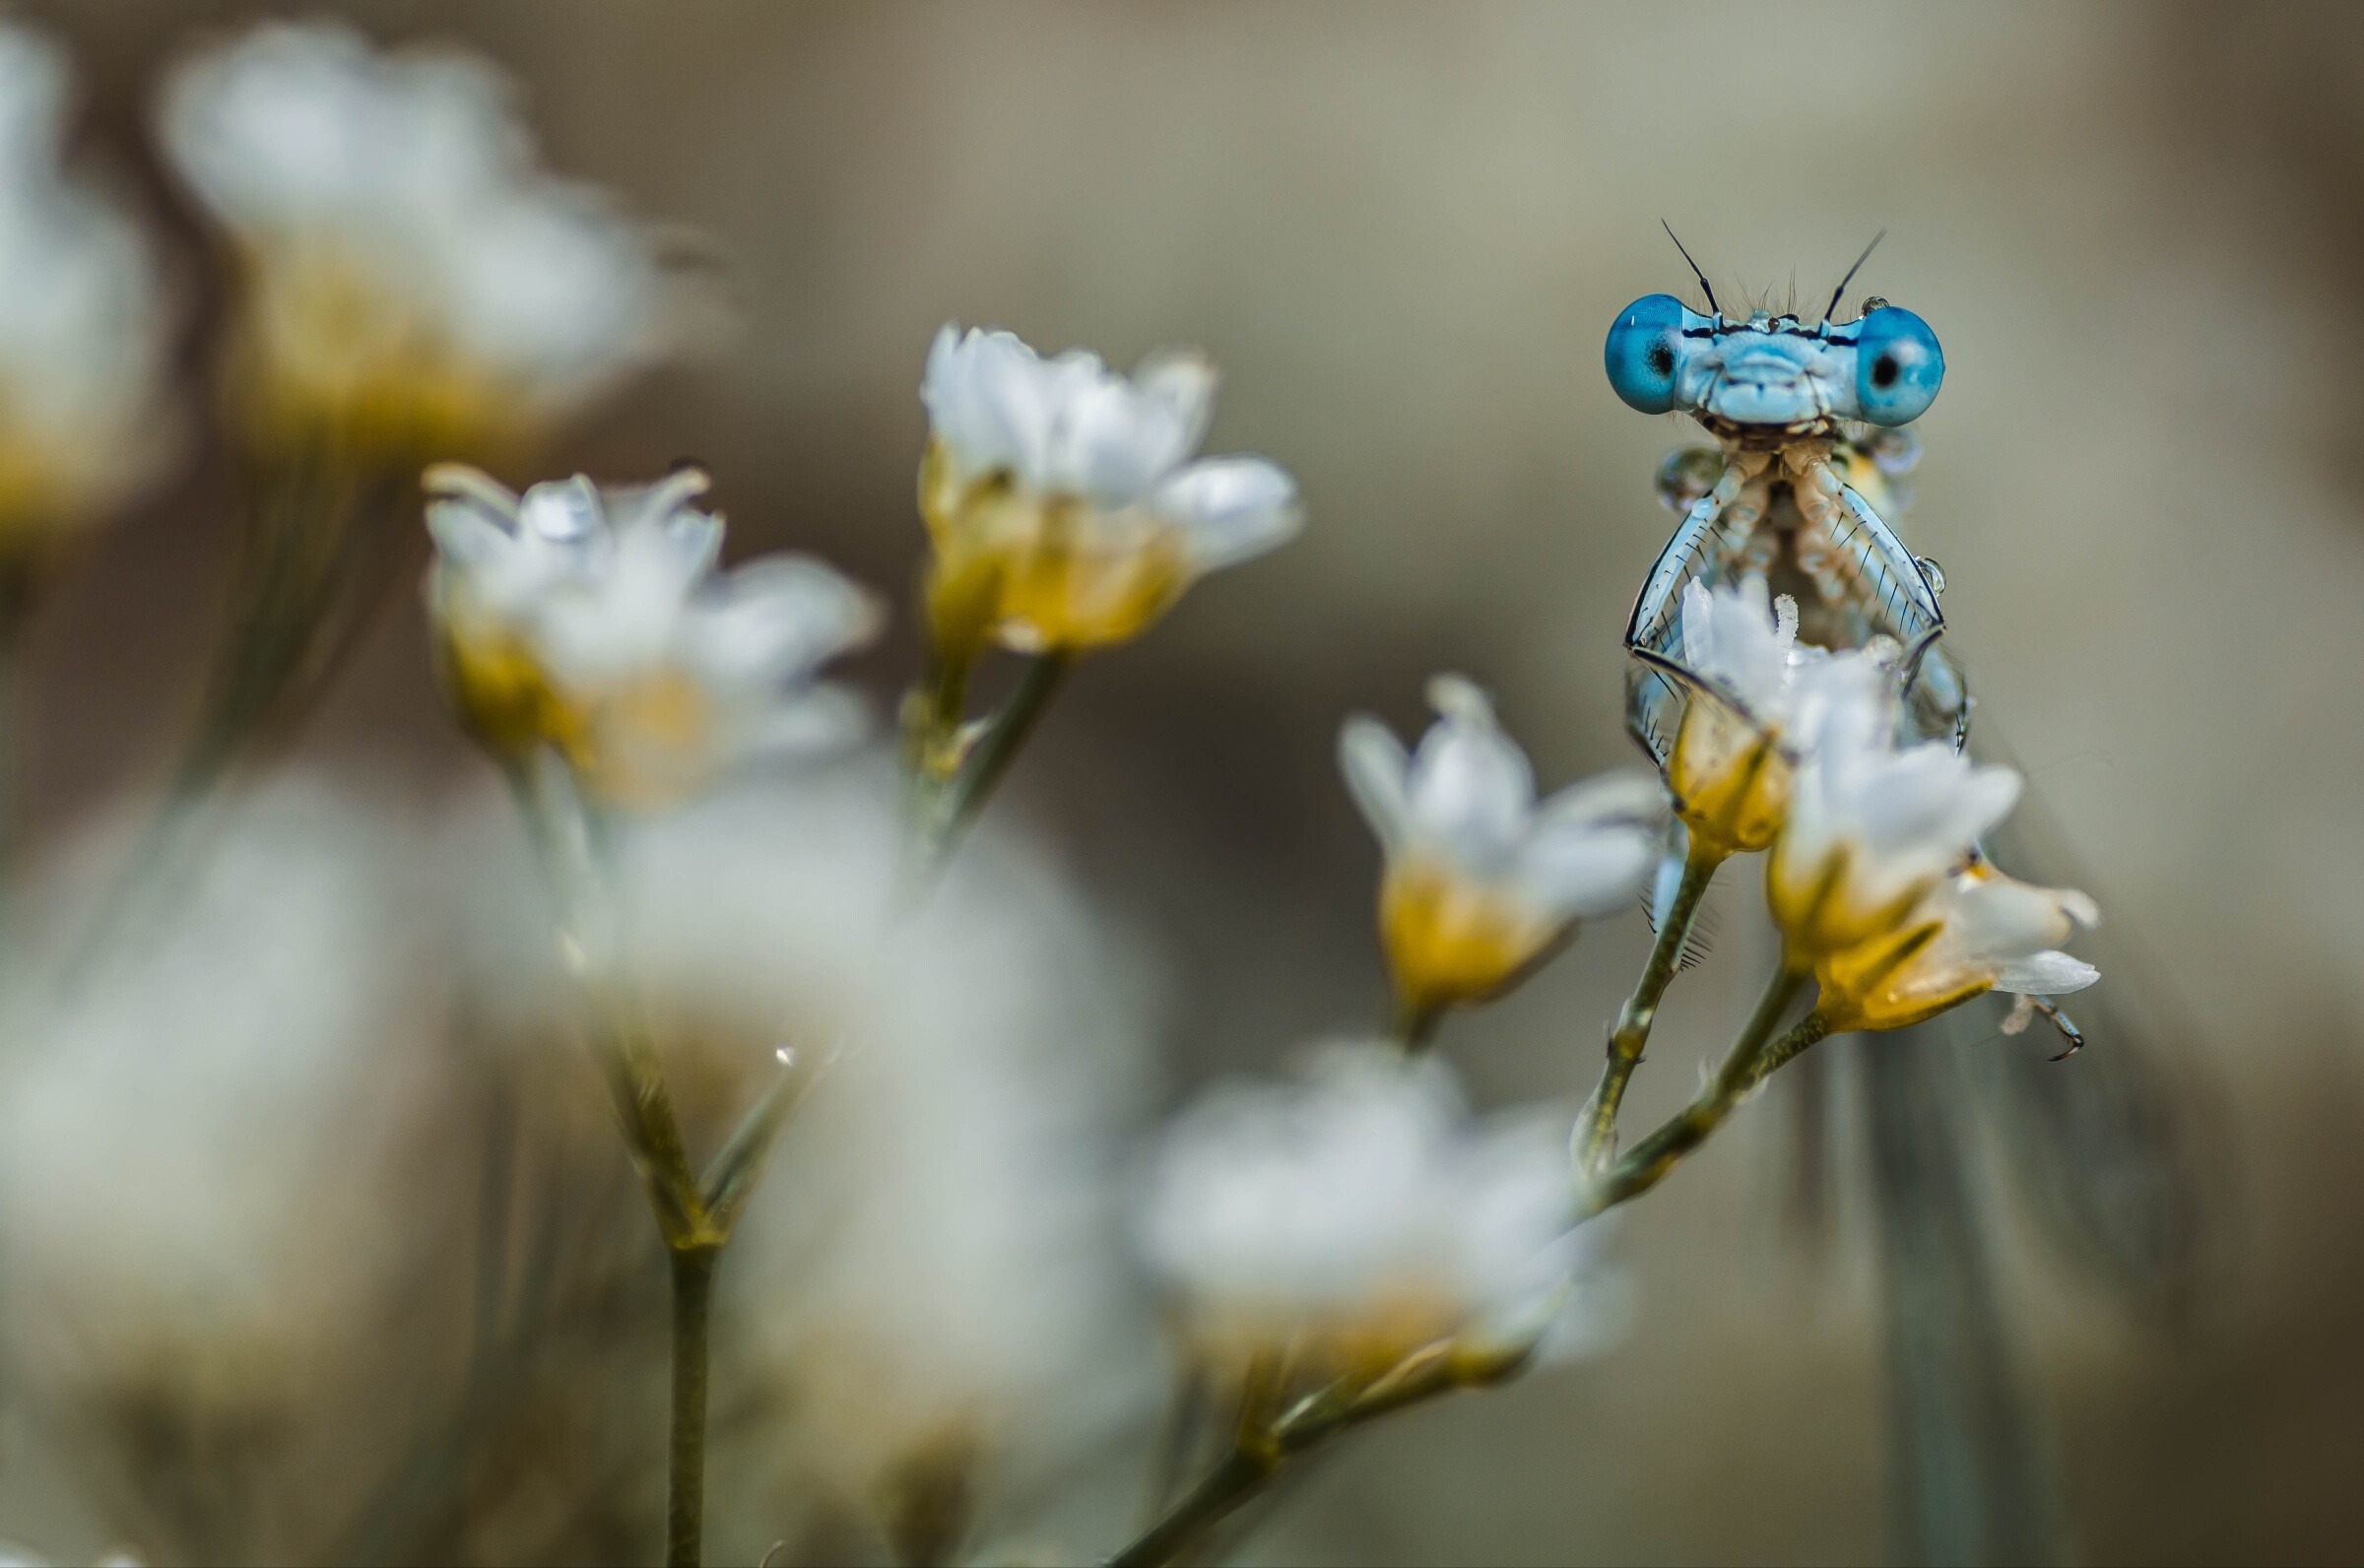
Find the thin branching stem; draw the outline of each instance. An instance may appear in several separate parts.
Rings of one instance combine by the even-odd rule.
[[[667,1562],[677,1568],[701,1561],[709,1363],[709,1320],[712,1274],[777,1135],[818,1075],[784,1070],[721,1147],[701,1178],[690,1169],[680,1123],[644,1013],[624,975],[603,830],[563,768],[547,758],[511,769],[510,780],[553,896],[561,957],[580,987],[592,1056],[607,1085],[619,1126],[647,1192],[669,1258],[673,1286]]]
[[[1690,1104],[1643,1140],[1591,1186],[1584,1211],[1594,1214],[1649,1191],[1719,1129],[1739,1103],[1773,1071],[1830,1032],[1818,1012],[1776,1039],[1775,1028],[1811,976],[1785,964],[1768,983],[1752,1015],[1707,1084]]]
[[[940,692],[907,707],[908,721],[923,726],[906,744],[906,766],[912,770],[911,852],[902,881],[906,896],[917,894],[949,861],[991,800],[1065,681],[1074,661],[1068,653],[1055,649],[1031,657],[1009,698],[997,709],[948,778],[932,776],[933,759],[953,744],[961,723],[957,709],[947,712]]]
[[[1576,1166],[1586,1175],[1599,1169],[1614,1151],[1617,1120],[1624,1090],[1646,1048],[1660,1001],[1680,967],[1681,957],[1704,894],[1724,857],[1708,849],[1694,835],[1672,905],[1660,921],[1654,947],[1610,1035],[1603,1073],[1577,1123]]]
[[[1528,1354],[1474,1355],[1442,1340],[1412,1353],[1377,1378],[1357,1385],[1331,1387],[1300,1401],[1273,1421],[1246,1426],[1225,1456],[1196,1484],[1129,1544],[1108,1559],[1108,1568],[1150,1568],[1179,1560],[1225,1519],[1266,1491],[1290,1465],[1362,1425],[1461,1389],[1487,1386],[1514,1376],[1526,1363]]]

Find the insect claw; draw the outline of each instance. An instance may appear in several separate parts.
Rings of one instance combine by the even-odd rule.
[[[2036,1011],[2045,1016],[2068,1043],[2065,1050],[2047,1059],[2052,1062],[2064,1061],[2081,1051],[2086,1043],[2085,1036],[2065,1012],[2049,999],[2042,997],[2032,997],[2027,999]]]

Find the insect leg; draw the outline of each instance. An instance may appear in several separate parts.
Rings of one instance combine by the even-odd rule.
[[[1682,587],[1693,579],[1714,573],[1728,548],[1729,529],[1720,527],[1728,508],[1747,512],[1750,482],[1762,473],[1769,459],[1765,454],[1732,453],[1715,485],[1692,505],[1647,576],[1630,617],[1624,642],[1630,648],[1644,648],[1679,660],[1679,610]],[[1756,513],[1761,514],[1762,501],[1755,502]]]

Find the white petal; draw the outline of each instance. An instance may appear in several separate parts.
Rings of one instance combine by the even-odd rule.
[[[1202,572],[1239,563],[1280,546],[1300,531],[1303,521],[1294,483],[1286,472],[1260,457],[1244,456],[1204,460],[1190,465],[1164,483],[1150,502],[1151,509],[1183,526],[1194,564]]]
[[[1147,396],[1122,378],[1102,373],[1066,391],[1054,411],[1053,430],[1042,481],[1048,488],[1079,492],[1110,506],[1124,506],[1142,499],[1187,457],[1195,438],[1189,425],[1190,413],[1162,398]]]
[[[1533,770],[1524,752],[1495,726],[1458,715],[1438,721],[1423,738],[1408,771],[1407,792],[1412,818],[1420,834],[1449,843],[1473,870],[1482,871],[1506,862],[1524,836],[1534,795]]]
[[[421,474],[421,490],[433,501],[467,502],[475,505],[491,517],[500,521],[504,529],[513,528],[521,497],[492,476],[467,464],[445,462],[431,465]]]
[[[1569,824],[1537,832],[1520,854],[1517,873],[1520,885],[1541,906],[1558,917],[1592,918],[1629,905],[1657,865],[1661,845],[1656,833],[1638,828],[1600,829]]]
[[[809,556],[783,555],[759,558],[729,573],[695,606],[688,631],[693,660],[699,669],[718,682],[771,685],[799,679],[828,659],[870,639],[883,623],[883,610],[874,596],[821,560]]]
[[[833,684],[805,687],[788,698],[765,707],[746,725],[739,738],[740,751],[748,756],[811,756],[838,751],[860,741],[870,728],[867,705],[854,693]]]
[[[1618,769],[1562,789],[1544,801],[1536,814],[1538,831],[1565,824],[1600,824],[1611,821],[1654,825],[1664,819],[1669,808],[1667,792],[1658,775],[1638,769]]]
[[[1410,759],[1402,744],[1385,725],[1372,717],[1357,715],[1345,721],[1339,738],[1339,762],[1342,775],[1364,817],[1382,843],[1391,852],[1406,841],[1411,831],[1411,810],[1405,784]]]
[[[2072,993],[2094,984],[2099,978],[2098,969],[2063,951],[2046,949],[2004,966],[1997,982],[1997,989],[2006,992],[2032,995],[2055,996]]]
[[[427,508],[426,524],[442,559],[464,569],[480,569],[511,554],[518,546],[518,540],[470,500],[431,501]]]
[[[1954,898],[1954,911],[1965,950],[1982,958],[2012,959],[2056,945],[2068,937],[2071,923],[2058,894],[2000,876],[1970,882]]]
[[[920,395],[930,414],[932,426],[964,468],[976,474],[1011,468],[1031,478],[1039,461],[1047,416],[1043,403],[1043,365],[1032,350],[1012,334],[971,328],[964,335],[949,322],[932,344]]]
[[[1195,451],[1204,438],[1213,414],[1214,400],[1219,378],[1214,364],[1203,355],[1193,350],[1169,350],[1150,355],[1135,370],[1133,380],[1145,396],[1166,407],[1177,420],[1182,435],[1182,455]]]

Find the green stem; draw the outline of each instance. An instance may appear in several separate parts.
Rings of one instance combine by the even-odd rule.
[[[1693,837],[1672,905],[1660,923],[1653,949],[1609,1040],[1603,1074],[1577,1122],[1576,1168],[1587,1175],[1599,1169],[1613,1151],[1618,1114],[1626,1085],[1642,1058],[1654,1021],[1656,1009],[1680,966],[1681,956],[1702,898],[1724,855],[1707,850]]]
[[[667,1568],[694,1568],[702,1562],[702,1532],[708,1390],[708,1330],[713,1273],[720,1243],[669,1248],[673,1284],[671,1427],[670,1431],[667,1545]]]
[[[1328,1390],[1301,1402],[1260,1433],[1244,1433],[1223,1460],[1133,1541],[1106,1560],[1109,1568],[1152,1568],[1180,1559],[1221,1522],[1267,1489],[1290,1464],[1361,1425],[1460,1389],[1503,1381],[1526,1364],[1526,1354],[1469,1360],[1448,1341],[1424,1348],[1350,1396]]]
[[[955,775],[938,790],[922,815],[922,869],[930,873],[943,867],[992,798],[1062,685],[1073,661],[1068,654],[1056,650],[1037,655],[1030,661],[1011,696],[996,713]],[[956,713],[949,722],[957,725]]]
[[[1264,1489],[1278,1472],[1280,1458],[1257,1456],[1237,1447],[1136,1539],[1107,1559],[1107,1568],[1153,1568],[1174,1561],[1204,1535]]]
[[[1385,1030],[1385,1038],[1393,1043],[1407,1056],[1418,1056],[1432,1043],[1443,1018],[1445,1010],[1442,1006],[1410,1004],[1399,998],[1390,1011]]]
[[[1755,1011],[1711,1079],[1687,1107],[1647,1137],[1595,1183],[1584,1206],[1588,1216],[1647,1192],[1718,1130],[1742,1098],[1776,1069],[1827,1034],[1829,1026],[1814,1013],[1776,1040],[1772,1032],[1810,975],[1784,965],[1767,985]]]

